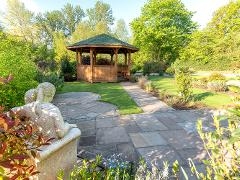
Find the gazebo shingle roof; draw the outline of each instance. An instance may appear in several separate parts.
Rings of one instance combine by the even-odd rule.
[[[82,48],[83,52],[89,52],[89,48],[93,47],[97,48],[102,52],[109,53],[111,50],[108,48],[113,48],[126,49],[132,52],[135,52],[139,50],[138,48],[130,44],[120,40],[116,38],[106,34],[101,34],[87,39],[85,40],[80,41],[69,46],[67,46],[67,49],[74,51],[75,51],[80,48]]]

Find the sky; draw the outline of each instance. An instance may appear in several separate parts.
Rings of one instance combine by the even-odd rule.
[[[182,0],[188,10],[195,12],[192,20],[197,21],[201,28],[205,27],[210,20],[214,11],[220,7],[228,3],[230,0]],[[127,25],[135,18],[139,16],[141,12],[141,8],[147,0],[101,0],[104,2],[110,4],[113,12],[113,16],[117,19],[124,19]],[[70,3],[74,5],[80,5],[82,9],[86,10],[86,9],[94,6],[96,0],[19,0],[24,3],[26,7],[35,13],[61,9],[66,3]],[[6,11],[6,0],[0,0],[0,11]]]

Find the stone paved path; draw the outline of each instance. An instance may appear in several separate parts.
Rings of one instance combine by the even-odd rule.
[[[70,123],[76,123],[82,132],[81,138],[79,143],[78,152],[81,157],[86,158],[92,158],[97,154],[101,154],[105,159],[114,154],[122,154],[122,158],[131,161],[135,161],[140,157],[144,157],[149,164],[154,164],[161,169],[163,161],[168,161],[170,164],[176,160],[188,171],[187,164],[188,166],[187,158],[192,158],[198,167],[202,168],[202,164],[198,161],[207,156],[201,141],[196,132],[195,124],[199,118],[203,121],[204,126],[208,131],[210,126],[211,113],[202,111],[178,111],[173,109],[151,95],[140,89],[136,84],[128,83],[122,83],[122,85],[136,103],[143,109],[144,113],[120,116],[117,111],[117,108],[113,105],[99,101],[100,97],[96,94],[87,92],[75,92],[56,95],[54,102],[60,109],[65,120]]]

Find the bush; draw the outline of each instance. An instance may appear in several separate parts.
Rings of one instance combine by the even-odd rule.
[[[20,118],[17,113],[10,112],[9,115],[5,114],[1,112],[0,115],[0,148],[1,146],[0,155],[0,177],[3,177],[5,179],[28,179],[38,173],[39,173],[36,169],[36,165],[35,160],[37,156],[37,150],[40,146],[49,144],[50,139],[45,139],[42,135],[37,129],[36,125],[28,119],[24,117]]]
[[[48,82],[49,82],[53,84],[57,90],[59,90],[63,87],[64,83],[64,81],[63,77],[59,77],[59,75],[55,72],[43,73],[39,72],[37,76],[37,80],[39,83]]]
[[[148,80],[147,76],[142,76],[138,78],[138,85],[141,87],[139,88],[145,89],[146,85],[146,84]]]
[[[165,74],[166,73],[170,75],[174,75],[175,74],[175,70],[174,67],[171,66],[169,67],[165,70]]]
[[[226,81],[226,77],[223,75],[219,73],[212,73],[208,78],[208,80],[209,82],[214,81]]]
[[[8,109],[12,107],[22,105],[24,102],[24,95],[27,90],[36,86],[37,82],[35,80],[37,69],[33,61],[31,61],[31,46],[24,42],[17,40],[10,36],[4,34],[4,33],[0,32],[0,77],[7,77],[10,73],[13,77],[13,80],[4,87],[0,83],[0,106],[3,106]]]
[[[145,85],[145,90],[150,93],[151,92],[153,92],[154,88],[152,81],[147,81]]]
[[[189,70],[184,68],[178,68],[180,69],[176,70],[175,78],[178,92],[180,96],[183,100],[183,101],[188,102],[190,99],[192,95],[192,81]]]
[[[226,81],[220,80],[214,80],[216,81],[211,81],[207,83],[207,88],[212,91],[219,92],[223,92],[227,90],[227,86],[225,82]]]
[[[134,75],[130,75],[129,80],[129,81],[133,83],[137,82],[137,77]]]
[[[143,75],[148,75],[152,73],[158,73],[160,75],[164,74],[163,73],[163,69],[164,71],[165,65],[163,63],[152,61],[144,63],[143,70]]]
[[[229,87],[228,85],[228,90],[230,90],[232,92],[236,93],[240,93],[240,87],[231,85]]]
[[[207,88],[207,84],[208,80],[206,77],[205,77],[198,79],[194,79],[192,82],[193,87],[198,88],[206,89]]]
[[[64,81],[72,81],[76,80],[76,72],[77,74],[76,65],[76,61],[72,62],[69,62],[71,61],[67,58],[69,57],[66,57],[62,59],[61,64],[61,74],[63,75],[64,79]]]
[[[109,158],[104,160],[98,155],[95,160],[91,161],[83,160],[80,166],[75,166],[71,172],[68,178],[70,180],[80,179],[83,180],[91,179],[102,180],[106,179],[107,180],[145,180],[143,179],[150,180],[156,180],[176,179],[179,172],[179,165],[177,161],[174,162],[172,166],[172,174],[170,174],[170,170],[169,166],[167,162],[163,162],[163,169],[159,170],[153,163],[151,169],[147,165],[144,160],[140,160],[139,162],[135,164],[116,158]],[[58,175],[58,179],[60,180],[64,179],[64,172],[60,171]],[[112,155],[115,156],[117,155]]]
[[[236,109],[232,111],[230,116],[226,117],[215,116],[213,123],[214,127],[214,130],[210,132],[204,132],[202,125],[202,121],[199,121],[197,125],[198,132],[200,136],[204,143],[205,149],[209,155],[209,159],[204,161],[206,167],[207,175],[199,174],[199,179],[239,179],[240,175],[239,166],[240,168],[240,158],[239,154],[240,150],[240,110]],[[221,121],[227,121],[228,126],[223,128]]]

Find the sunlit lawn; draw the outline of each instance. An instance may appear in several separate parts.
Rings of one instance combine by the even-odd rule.
[[[136,104],[122,87],[119,83],[92,83],[94,84],[83,82],[73,82],[69,83],[65,83],[63,88],[62,89],[59,93],[70,92],[91,92],[99,94],[101,97],[101,101],[107,102],[113,104],[117,106],[120,113],[121,114],[132,114],[141,113],[142,111]]]
[[[224,93],[219,93],[211,92],[206,90],[195,88],[193,90],[194,99],[200,102],[211,108],[220,108],[224,106],[230,105],[232,102],[230,96]],[[162,90],[166,90],[166,92],[173,95],[177,95],[177,89],[174,78],[167,77],[163,77],[153,76],[151,77],[149,77],[149,78],[157,88]]]

